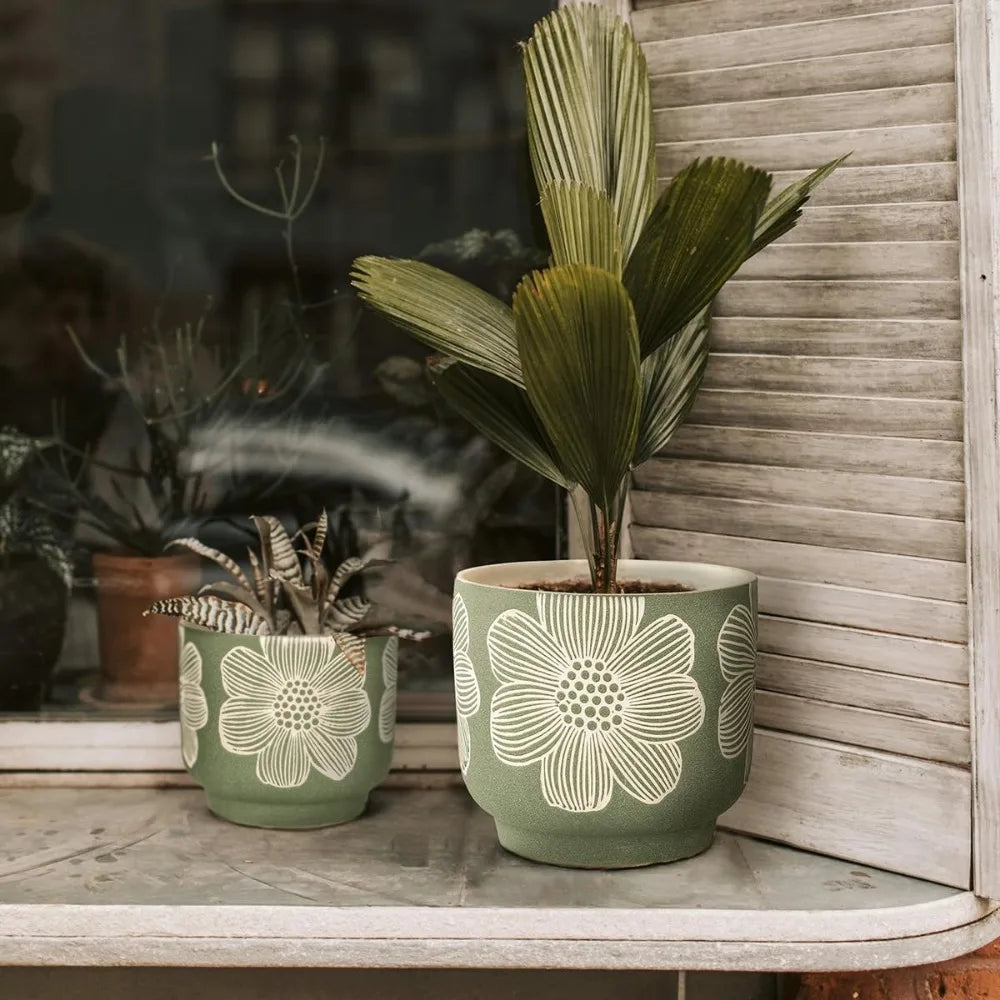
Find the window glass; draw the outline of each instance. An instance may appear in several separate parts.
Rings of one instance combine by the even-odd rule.
[[[329,510],[331,557],[370,552],[391,560],[366,585],[383,618],[432,636],[401,651],[401,678],[411,713],[431,710],[450,685],[450,594],[454,571],[471,564],[555,555],[560,503],[553,487],[519,468],[443,405],[426,378],[423,347],[361,308],[349,285],[350,262],[361,253],[420,257],[508,298],[523,272],[545,263],[526,150],[519,43],[553,4],[537,0],[19,0],[0,7],[0,712],[170,715],[176,696],[175,624],[141,615],[152,599],[184,593],[221,574],[165,544],[191,536],[245,564],[255,535],[250,515],[276,516],[291,534]]]

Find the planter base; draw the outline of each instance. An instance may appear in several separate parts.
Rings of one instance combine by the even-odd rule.
[[[206,792],[206,800],[209,810],[218,817],[240,825],[273,829],[312,829],[340,824],[355,819],[364,812],[368,801],[368,795],[318,803],[287,804],[249,800],[217,795]]]
[[[713,842],[716,824],[658,834],[610,836],[574,836],[522,828],[496,823],[499,843],[508,851],[530,860],[564,867],[596,869],[614,869],[640,867],[680,860],[704,852]]]

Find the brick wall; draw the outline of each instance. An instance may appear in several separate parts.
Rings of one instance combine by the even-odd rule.
[[[841,974],[812,974],[803,976],[797,1000],[940,1000],[1000,1000],[1000,939],[971,955],[937,965],[895,970]]]

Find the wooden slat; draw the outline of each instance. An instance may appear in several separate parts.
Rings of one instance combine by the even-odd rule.
[[[662,456],[668,458],[686,458],[717,462],[780,466],[787,465],[804,468],[963,482],[963,446],[958,442],[925,441],[895,438],[727,428],[688,424],[678,429]]]
[[[951,83],[939,83],[907,88],[899,87],[867,92],[835,93],[731,103],[704,104],[696,106],[662,108],[654,111],[654,125],[657,135],[690,141],[695,140],[725,139],[734,136],[784,135],[841,129],[867,129],[895,126],[954,122],[956,114],[955,86]]]
[[[956,400],[961,399],[962,379],[961,362],[941,361],[805,357],[725,353],[711,355],[703,383],[705,389],[737,389],[770,391]]]
[[[738,272],[738,279],[835,280],[935,280],[958,278],[958,241],[918,242],[863,242],[830,244],[786,241],[769,247],[748,260]]]
[[[774,465],[733,464],[655,458],[635,470],[634,479],[639,489],[760,501],[767,503],[797,504],[916,517],[926,517],[960,522],[964,516],[964,491],[962,483],[815,469],[803,469]]]
[[[761,575],[860,588],[945,601],[963,601],[966,593],[965,566],[959,563],[877,553],[862,553],[826,547],[641,526],[637,525],[630,530],[636,557],[707,562],[741,567]]]
[[[899,203],[929,203],[955,201],[957,197],[957,167],[955,163],[933,163],[862,167],[852,167],[849,160],[822,183],[809,200],[808,207],[831,205],[857,205]],[[774,174],[774,190],[780,190],[806,176],[807,170],[779,171]]]
[[[887,204],[872,206],[807,206],[797,226],[781,239],[784,244],[850,243],[855,244],[867,242],[888,243],[924,243],[928,241],[956,241],[958,234],[958,211],[955,202],[937,203]]]
[[[794,355],[845,356],[957,360],[961,358],[961,323],[953,320],[891,320],[867,321],[836,319],[717,317],[712,320],[712,347],[717,352]]]
[[[840,665],[762,652],[758,657],[756,679],[758,688],[815,700],[967,726],[969,721],[969,693],[967,685],[945,683],[879,671]]]
[[[969,886],[971,794],[968,772],[958,767],[847,747],[842,744],[757,729],[749,786],[740,799],[719,821],[725,827],[898,872],[962,887]]]
[[[658,76],[651,79],[652,107],[660,108],[870,90],[954,81],[954,46],[947,44],[893,49],[881,53],[874,59],[870,53],[854,53],[722,69],[704,70]]]
[[[711,32],[718,34],[750,28],[823,21],[838,18],[935,6],[939,0],[756,0],[751,5],[745,0],[696,0],[690,3],[652,8],[635,12],[632,19],[633,30],[640,41],[667,38],[674,39]]]
[[[884,631],[856,629],[763,614],[759,617],[760,648],[763,652],[881,672],[912,678],[920,678],[950,685],[967,685],[969,673],[968,649],[964,642],[952,643],[894,634]],[[968,702],[966,698],[962,718],[948,721],[968,722]],[[931,705],[924,712],[931,713],[936,711]],[[924,717],[938,718],[933,713]]]
[[[902,42],[915,47],[951,43],[954,39],[954,9],[951,3],[939,3],[933,6],[883,13],[864,13],[860,16],[804,24],[772,25],[760,28],[745,26],[724,35],[712,34],[710,25],[703,26],[702,32],[687,37],[659,34],[646,12],[634,12],[632,19],[633,28],[642,41],[650,73],[656,75],[779,62],[850,53],[868,53],[895,49]]]
[[[868,552],[881,552],[963,562],[965,557],[965,527],[959,522],[813,507],[771,504],[741,499],[634,491],[631,495],[634,524],[688,531],[703,531],[806,544],[821,541],[824,546]]]
[[[830,740],[840,741],[855,747],[865,747],[927,760],[967,766],[971,759],[971,738],[967,727],[932,721],[922,720],[859,708],[825,703],[783,694],[760,691],[755,700],[755,717],[757,724],[769,728]]]
[[[821,164],[849,152],[854,167],[949,161],[954,160],[956,131],[953,124],[923,124],[847,131],[820,131],[790,135],[776,135],[704,140],[658,142],[657,161],[659,174],[672,175],[695,159],[710,156],[724,156],[746,161],[764,170],[775,171],[814,169]]]
[[[966,607],[963,603],[929,600],[859,589],[851,586],[833,586],[803,581],[759,577],[759,605],[762,612],[813,622],[832,624],[960,643],[965,642],[967,637]],[[967,676],[967,669],[959,677],[943,671],[930,676],[941,681],[962,682]]]
[[[949,401],[915,400],[836,396],[820,396],[801,394],[740,392],[733,390],[700,390],[689,418],[694,422],[726,426],[737,426],[831,433],[864,434],[957,441],[962,439],[962,407],[960,403]]]

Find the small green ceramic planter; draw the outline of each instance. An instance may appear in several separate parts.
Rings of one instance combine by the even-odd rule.
[[[501,845],[532,860],[573,867],[622,868],[677,860],[701,852],[711,844],[718,816],[736,801],[745,786],[751,762],[757,625],[756,577],[747,571],[705,564],[622,561],[618,578],[686,584],[690,592],[610,595],[549,592],[516,588],[586,576],[585,562],[520,563],[473,568],[458,574],[454,602],[454,655],[460,765],[472,798],[495,819]]]
[[[180,625],[180,709],[182,754],[189,773],[205,790],[208,807],[220,817],[242,825],[286,829],[306,829],[348,822],[363,813],[371,791],[389,772],[395,731],[397,640],[393,637],[365,639],[367,669],[363,676],[326,636],[249,636],[213,632],[195,625]]]

